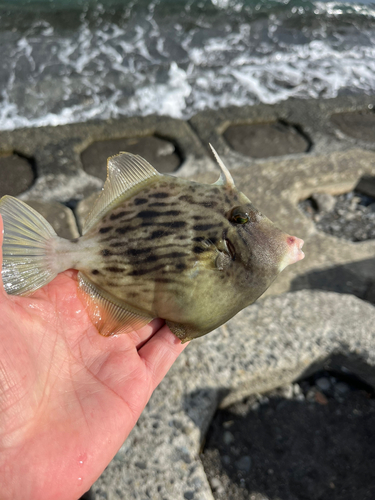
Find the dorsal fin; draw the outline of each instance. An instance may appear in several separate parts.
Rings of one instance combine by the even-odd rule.
[[[209,144],[216,159],[220,167],[221,171],[221,172],[219,179],[214,183],[214,185],[225,186],[232,188],[236,187],[235,186],[233,179],[229,171],[226,167],[216,151],[211,144]]]
[[[136,187],[138,190],[140,184],[145,182],[154,177],[162,175],[144,159],[141,156],[128,153],[121,153],[107,159],[107,177],[102,191],[97,200],[84,225],[82,233],[85,234],[97,223],[112,206],[131,197],[134,193]]]

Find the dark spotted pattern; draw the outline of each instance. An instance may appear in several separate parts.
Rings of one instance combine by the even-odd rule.
[[[199,254],[204,252],[208,250],[208,248],[207,248],[196,246],[193,247],[193,251],[195,254]]]
[[[193,227],[194,231],[200,232],[201,231],[207,231],[211,229],[216,227],[217,228],[221,226],[223,224],[202,224],[198,225],[194,225]]]
[[[144,204],[148,202],[148,199],[146,198],[135,198],[134,202],[134,206],[135,204],[136,206]]]
[[[134,212],[132,211],[122,211],[118,213],[112,213],[109,218],[110,218],[111,222],[112,221],[122,218],[126,215],[134,215]]]
[[[113,226],[105,226],[107,227],[102,227],[99,229],[99,233],[104,234],[112,230],[113,228]]]
[[[150,196],[151,198],[164,199],[169,197],[170,195],[169,193],[165,192],[153,192],[155,193],[151,193]],[[167,187],[166,185],[165,187]]]
[[[152,251],[152,247],[148,247],[144,248],[130,248],[126,251],[129,256],[131,256],[136,257],[145,253],[148,253]]]
[[[101,258],[95,264],[96,273],[90,272],[99,286],[107,290],[107,282],[120,284],[124,289],[119,298],[134,297],[135,292],[140,293],[139,286],[144,283],[149,283],[149,293],[153,293],[156,283],[164,283],[173,284],[173,293],[180,293],[184,283],[179,279],[181,272],[189,269],[205,255],[212,254],[210,266],[214,268],[216,249],[213,244],[221,239],[226,210],[223,206],[224,194],[215,186],[207,186],[173,178],[166,180],[162,179],[114,209],[103,218],[103,223],[96,228]],[[105,219],[112,222],[104,224]]]

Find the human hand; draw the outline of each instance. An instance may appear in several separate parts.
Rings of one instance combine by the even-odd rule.
[[[102,337],[91,323],[77,294],[76,271],[70,270],[59,275],[49,284],[28,297],[7,296],[0,279],[0,479],[2,499],[75,500],[88,490],[110,461],[132,429],[155,388],[187,344],[182,345],[161,320],[155,320],[138,331],[113,337]],[[0,246],[2,242],[3,225],[0,216]]]

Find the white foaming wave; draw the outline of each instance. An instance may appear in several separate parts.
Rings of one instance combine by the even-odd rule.
[[[314,14],[323,14],[336,17],[345,14],[353,14],[362,15],[368,17],[375,17],[375,9],[373,5],[355,4],[350,3],[346,2],[318,2],[320,1],[314,3]]]
[[[59,37],[56,52],[50,55],[50,61],[35,64],[32,39],[22,38],[11,55],[12,68],[7,87],[3,88],[0,109],[0,129],[61,124],[82,121],[93,118],[107,118],[121,116],[157,114],[181,118],[186,118],[203,109],[262,102],[272,104],[291,97],[335,97],[342,88],[371,93],[375,92],[375,41],[373,32],[367,34],[369,44],[344,50],[333,48],[327,39],[313,40],[304,44],[287,45],[277,39],[258,43],[254,52],[249,36],[251,26],[245,23],[239,26],[239,32],[226,33],[223,37],[213,36],[197,47],[190,34],[178,42],[186,53],[187,63],[168,62],[163,36],[154,22],[150,31],[143,26],[133,26],[131,30],[110,23],[105,29],[92,32],[87,22],[83,21],[76,38]],[[64,69],[64,75],[51,81],[56,83],[55,101],[60,104],[53,113],[51,107],[35,108],[35,114],[27,113],[13,96],[17,61],[23,56],[29,61],[35,84],[25,89],[25,94],[34,92],[38,84],[48,83],[48,65],[60,64]],[[162,64],[167,76],[159,81],[157,73]],[[45,25],[45,37],[54,35],[52,27]],[[42,102],[44,97],[42,93],[33,97]],[[330,2],[329,10],[340,4]],[[155,39],[157,51],[150,49]]]
[[[0,122],[2,130],[23,127],[65,124],[99,117],[104,119],[124,115],[145,115],[152,114],[167,115],[177,118],[188,118],[197,111],[231,105],[247,105],[259,102],[273,104],[290,97],[313,98],[335,98],[341,89],[346,87],[369,93],[375,92],[375,47],[363,47],[359,50],[338,52],[320,41],[314,41],[306,46],[295,47],[288,53],[282,52],[260,57],[252,57],[251,60],[233,61],[234,65],[219,68],[188,72],[172,62],[168,75],[168,81],[164,84],[146,83],[140,84],[133,95],[121,105],[121,90],[115,89],[105,100],[96,95],[94,87],[91,97],[91,103],[65,107],[58,113],[48,113],[40,117],[29,118],[21,115],[15,103],[5,99],[0,108]],[[187,100],[191,101],[189,106]]]
[[[169,72],[169,80],[167,84],[158,84],[150,86],[142,87],[136,90],[135,95],[130,101],[128,105],[124,110],[132,114],[154,114],[167,115],[176,118],[182,118],[186,107],[186,100],[192,92],[192,88],[187,79],[187,72],[180,68],[172,61]],[[144,112],[140,113],[140,110],[144,110]]]

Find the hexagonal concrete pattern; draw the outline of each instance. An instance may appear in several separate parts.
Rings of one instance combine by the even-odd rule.
[[[0,197],[7,195],[15,196],[19,195],[31,187],[34,181],[34,173],[30,162],[26,159],[16,154],[9,155],[0,157]]]
[[[304,152],[308,151],[310,143],[294,126],[279,121],[272,123],[258,123],[238,125],[233,125],[227,128],[224,133],[224,137],[230,146],[236,151],[246,156],[254,158],[264,158]]]
[[[90,174],[105,180],[106,176],[106,172],[107,158],[117,154],[122,151],[140,155],[152,164],[159,172],[166,173],[174,172],[181,165],[181,160],[179,156],[176,152],[175,147],[171,142],[154,136],[146,136],[148,137],[115,139],[95,142],[82,152],[81,157],[84,170]]]

